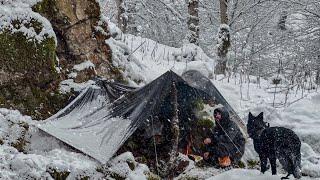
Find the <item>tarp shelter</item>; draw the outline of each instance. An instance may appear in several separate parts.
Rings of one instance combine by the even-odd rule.
[[[169,100],[172,89],[172,83],[176,83],[179,113],[179,122],[188,122],[184,116],[191,101],[199,98],[209,100],[214,100],[215,104],[220,104],[226,107],[229,111],[231,119],[237,123],[242,130],[245,130],[245,126],[235,112],[211,82],[211,81],[197,71],[189,71],[180,76],[171,71],[169,71],[164,74],[145,86],[140,88],[135,88],[124,85],[118,83],[101,80],[97,80],[95,85],[86,89],[81,93],[67,106],[56,114],[44,121],[39,123],[38,127],[42,130],[99,161],[104,164],[112,157],[126,140],[140,127],[149,122],[150,117],[157,114],[162,113],[170,119],[170,113],[163,112],[170,106]]]

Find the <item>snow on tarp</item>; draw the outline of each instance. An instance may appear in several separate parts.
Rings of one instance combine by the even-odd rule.
[[[230,114],[235,114],[234,110],[230,107],[218,91],[212,84],[208,86],[208,81],[197,71],[185,72],[185,80],[170,70],[169,71],[160,77],[143,87],[138,89],[115,83],[100,80],[96,81],[96,85],[86,89],[73,101],[66,107],[42,123],[37,124],[39,128],[57,138],[103,163],[107,162],[116,152],[120,147],[132,134],[137,129],[147,122],[148,118],[159,113],[168,96],[170,96],[173,82],[175,83],[178,93],[179,112],[188,112],[184,107],[189,106],[192,101],[200,98],[214,101],[227,107]],[[187,118],[180,117],[181,124],[188,123]],[[197,84],[195,82],[203,81],[203,83]],[[232,120],[237,121],[242,120],[233,118]]]
[[[112,155],[116,152],[123,142],[121,141],[126,135],[131,120],[114,117],[110,117],[109,105],[109,101],[117,98],[126,92],[135,88],[128,87],[115,83],[106,83],[102,81],[97,81],[97,86],[93,86],[89,87],[80,94],[66,107],[45,121],[38,124],[38,128],[57,138],[103,163],[110,159]]]

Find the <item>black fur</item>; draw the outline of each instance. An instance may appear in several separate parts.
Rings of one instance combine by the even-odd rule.
[[[287,179],[292,173],[295,178],[301,178],[301,152],[300,154],[301,142],[298,137],[292,130],[282,127],[271,127],[263,121],[263,113],[261,113],[256,117],[249,113],[247,128],[248,133],[249,137],[253,139],[254,147],[255,151],[259,154],[261,165],[261,172],[263,173],[268,170],[267,162],[268,158],[271,165],[272,173],[274,176],[276,173],[276,159],[278,159],[282,166],[288,173],[288,175],[280,179]]]

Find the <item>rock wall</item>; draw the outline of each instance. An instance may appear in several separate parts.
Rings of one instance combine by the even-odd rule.
[[[84,82],[97,75],[110,79],[123,80],[121,72],[117,68],[112,65],[112,53],[109,46],[104,41],[109,38],[107,30],[107,24],[100,20],[100,8],[98,3],[94,0],[44,0],[32,5],[32,8],[19,5],[13,5],[9,3],[21,3],[19,2],[5,2],[1,7],[0,18],[7,18],[9,26],[7,27],[0,25],[0,107],[17,109],[26,115],[30,115],[35,119],[45,119],[55,113],[67,104],[73,94],[61,94],[59,91],[59,83],[64,80],[70,78],[70,73],[74,71],[74,66],[90,60],[94,65],[94,68],[85,68],[75,73],[74,81],[79,83]],[[52,34],[45,34],[44,29],[51,28]],[[37,37],[30,36],[30,33],[36,36],[41,36],[41,40]]]
[[[8,24],[10,25],[0,27],[0,107],[11,108],[20,110],[24,114],[30,115],[38,119],[44,119],[65,105],[64,102],[67,97],[57,92],[56,88],[59,80],[59,75],[55,69],[56,65],[56,44],[55,37],[50,36],[45,30],[43,23],[34,16],[29,14],[26,19],[22,19],[14,13],[10,14],[7,12],[0,12],[3,13],[2,18],[7,18],[7,22],[3,19],[0,20],[3,24]],[[19,14],[20,10],[15,13]],[[43,32],[43,36],[39,35]],[[42,40],[38,40],[41,36]]]
[[[33,10],[46,17],[51,23],[56,34],[58,42],[57,51],[57,55],[60,61],[62,70],[67,74],[75,64],[79,64],[88,60],[92,62],[95,66],[95,72],[97,75],[118,80],[123,80],[120,71],[112,65],[112,53],[110,48],[104,41],[109,38],[106,22],[100,21],[100,5],[94,0],[45,0],[33,6]],[[77,77],[75,78],[85,81],[96,74],[91,73],[78,73],[78,76],[82,76],[81,78]],[[98,25],[103,31],[99,30]]]

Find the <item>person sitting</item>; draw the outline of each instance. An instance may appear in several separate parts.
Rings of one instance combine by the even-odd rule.
[[[245,139],[239,128],[236,123],[230,120],[228,111],[224,108],[219,108],[214,110],[214,117],[216,125],[214,127],[212,136],[204,139],[204,143],[207,151],[203,154],[203,158],[210,163],[215,166],[225,168],[223,167],[228,167],[232,165],[238,165],[239,162],[244,152],[245,146]]]

